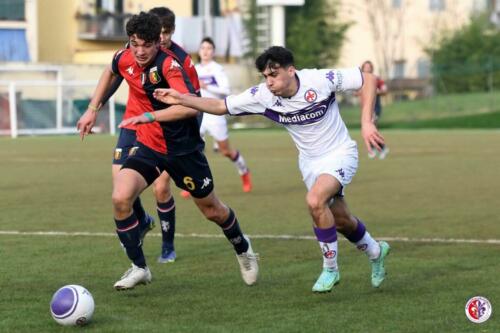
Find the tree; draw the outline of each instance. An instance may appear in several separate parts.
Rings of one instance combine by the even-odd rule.
[[[257,4],[256,0],[251,0],[247,2],[246,15],[244,15],[244,23],[246,30],[247,35],[246,36],[248,40],[247,43],[249,44],[245,54],[246,58],[255,59],[258,55],[258,45],[257,38],[258,40],[257,23],[258,25],[257,18]]]
[[[435,48],[432,48],[427,51],[432,60],[435,86],[437,91],[446,93],[455,92],[488,91],[500,88],[500,36],[500,31],[493,28],[485,15],[473,18],[468,25],[450,35],[442,37]]]
[[[370,29],[373,39],[375,58],[380,67],[380,74],[384,77],[389,77],[391,67],[395,61],[403,57],[403,51],[405,47],[404,42],[404,22],[407,9],[411,4],[411,1],[406,1],[398,6],[393,6],[391,2],[386,0],[364,0],[364,8],[366,12]]]
[[[333,65],[338,59],[343,42],[345,33],[350,24],[348,23],[339,23],[337,20],[337,11],[334,5],[330,4],[328,0],[306,0],[304,6],[288,6],[286,9],[286,46],[294,52],[296,66],[299,68],[324,68]]]

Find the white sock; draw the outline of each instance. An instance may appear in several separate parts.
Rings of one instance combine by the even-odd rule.
[[[373,260],[378,258],[380,254],[380,247],[377,241],[371,237],[371,236],[368,231],[366,231],[362,239],[356,243],[357,248],[362,251],[365,252],[370,260]]]
[[[237,158],[234,160],[233,161],[238,171],[239,175],[242,175],[247,173],[248,171],[248,167],[247,169],[246,163],[242,155],[238,152]]]
[[[319,245],[322,251],[323,257],[323,267],[326,268],[331,268],[337,270],[338,270],[337,262],[338,246],[338,242],[336,241],[328,243],[323,242],[319,241]]]

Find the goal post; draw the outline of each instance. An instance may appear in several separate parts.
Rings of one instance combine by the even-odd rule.
[[[9,135],[13,138],[23,135],[38,135],[77,134],[76,123],[86,109],[96,85],[96,81],[62,81],[59,76],[56,80],[8,81],[0,81],[0,136]],[[120,120],[124,109],[123,105],[117,105],[113,96],[99,113],[98,119],[93,131],[97,133],[107,133],[114,135],[116,131],[117,120]]]

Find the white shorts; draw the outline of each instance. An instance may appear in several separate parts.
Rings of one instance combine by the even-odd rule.
[[[343,195],[344,189],[351,181],[357,170],[358,164],[358,155],[357,148],[353,147],[346,150],[339,150],[330,152],[320,157],[311,158],[307,157],[299,156],[299,167],[302,174],[303,180],[308,190],[309,191],[315,183],[318,177],[322,174],[329,174],[336,178],[342,186],[341,195]]]
[[[211,136],[217,141],[223,141],[228,139],[228,135],[227,122],[225,116],[219,116],[205,113],[200,127],[200,133],[203,138],[207,133]]]

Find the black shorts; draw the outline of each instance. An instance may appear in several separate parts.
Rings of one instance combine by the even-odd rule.
[[[129,155],[130,151],[134,146],[136,142],[136,131],[124,128],[123,127],[120,131],[119,137],[114,151],[113,164],[119,165],[123,165],[125,161]]]
[[[207,160],[202,151],[196,151],[188,154],[176,156],[165,155],[155,151],[144,145],[139,142],[131,149],[128,158],[121,168],[127,168],[135,170],[143,176],[149,186],[164,170],[168,173],[178,187],[187,191],[195,198],[204,198],[212,192],[214,187],[212,174]]]

